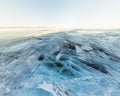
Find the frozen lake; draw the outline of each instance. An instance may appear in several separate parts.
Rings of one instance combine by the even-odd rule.
[[[120,35],[119,31],[99,31],[71,30],[61,31],[41,29],[41,30],[13,30],[9,32],[5,30],[0,32],[1,41],[0,46],[0,96],[119,96],[120,92]]]

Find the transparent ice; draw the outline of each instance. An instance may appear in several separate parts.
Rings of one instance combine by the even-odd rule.
[[[109,32],[93,33],[85,34],[79,30],[71,30],[73,31],[55,33],[36,37],[28,39],[23,42],[9,46],[3,47],[0,50],[0,96],[120,96],[120,32]]]

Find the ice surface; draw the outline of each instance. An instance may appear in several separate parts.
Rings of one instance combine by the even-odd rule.
[[[75,31],[62,32],[51,34],[46,35],[28,39],[22,42],[15,44],[10,45],[12,46],[5,47],[0,50],[0,96],[119,96],[120,92],[120,32],[113,32],[90,34],[84,34],[77,30],[73,30]]]

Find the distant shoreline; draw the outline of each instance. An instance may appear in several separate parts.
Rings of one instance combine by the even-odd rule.
[[[70,29],[75,30],[79,30],[92,31],[119,31],[120,29],[120,28],[110,28],[112,29],[108,28],[71,28]],[[54,28],[52,27],[0,27],[0,29],[40,29],[49,28],[53,28],[54,30],[55,26]],[[69,28],[58,28],[59,29],[69,29]],[[57,28],[56,28],[56,29],[57,29]]]
[[[24,29],[33,28],[49,28],[47,27],[0,27],[0,29],[21,29],[26,28]]]

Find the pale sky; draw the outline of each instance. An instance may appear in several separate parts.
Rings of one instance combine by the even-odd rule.
[[[42,27],[40,26],[47,27],[62,27],[81,28],[111,28],[109,29],[116,28],[120,28],[120,0],[0,0],[0,27]]]

